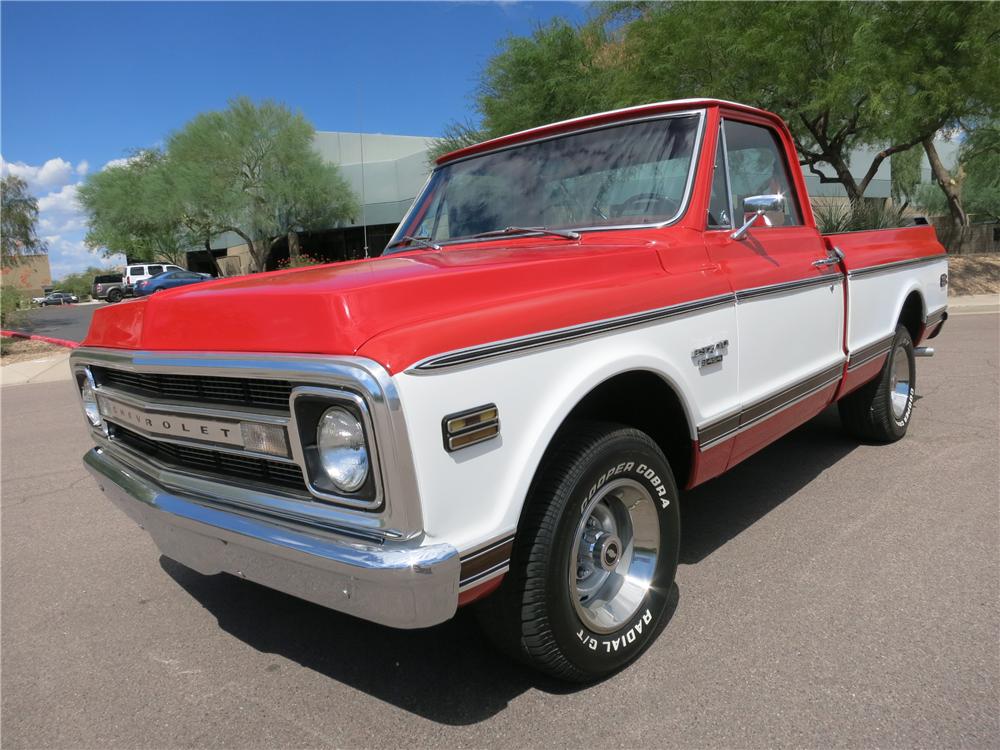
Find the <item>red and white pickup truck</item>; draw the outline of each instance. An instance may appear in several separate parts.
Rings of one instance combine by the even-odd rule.
[[[548,125],[470,147],[442,157],[382,258],[209,282],[98,310],[72,365],[95,442],[84,462],[111,499],[150,533],[165,555],[206,574],[228,572],[362,618],[402,628],[433,626],[477,599],[485,629],[503,648],[550,674],[569,680],[598,679],[634,659],[661,631],[678,560],[680,490],[708,482],[837,401],[845,428],[863,440],[888,443],[905,435],[915,400],[915,348],[939,332],[946,317],[948,262],[930,226],[825,236],[818,233],[788,130],[777,115],[718,100],[684,100],[631,108]]]

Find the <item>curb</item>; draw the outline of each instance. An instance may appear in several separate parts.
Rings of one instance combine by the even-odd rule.
[[[0,336],[36,340],[68,348],[74,349],[80,347],[80,342],[63,339],[25,333],[8,330],[0,330]]]

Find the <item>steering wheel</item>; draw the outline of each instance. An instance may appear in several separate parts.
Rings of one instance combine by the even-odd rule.
[[[680,206],[679,202],[671,198],[664,197],[655,193],[641,193],[629,197],[623,202],[613,207],[612,212],[614,216],[633,216],[651,214],[666,216],[673,216],[678,210]]]

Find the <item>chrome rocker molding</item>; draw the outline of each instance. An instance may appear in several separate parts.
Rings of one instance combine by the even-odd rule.
[[[464,590],[485,582],[505,573],[509,567],[514,541],[514,534],[507,534],[496,541],[485,545],[474,551],[465,553],[461,558],[460,589]]]
[[[705,450],[719,444],[756,425],[839,381],[843,372],[843,362],[840,362],[769,397],[760,400],[737,413],[699,428],[697,432],[699,450]]]
[[[223,571],[341,612],[396,628],[421,628],[449,620],[456,612],[460,566],[458,552],[448,543],[419,547],[414,542],[373,544],[297,531],[250,516],[214,508],[186,496],[169,493],[101,448],[94,448],[84,456],[84,464],[111,501],[148,532],[165,556],[208,576]]]
[[[849,356],[848,371],[849,372],[878,358],[888,353],[891,349],[894,338],[894,334],[883,338],[871,344],[851,352]]]
[[[160,475],[164,484],[183,490],[194,487],[204,500],[215,498],[222,504],[241,507],[254,513],[321,528],[357,528],[360,532],[388,539],[414,538],[422,533],[422,517],[413,461],[398,393],[388,373],[377,362],[359,357],[214,353],[150,352],[84,348],[75,350],[70,359],[74,371],[88,364],[140,372],[288,380],[295,386],[321,386],[343,392],[346,399],[362,398],[368,411],[373,466],[384,503],[376,512],[343,497],[326,501],[262,486],[242,485],[232,479],[157,465],[109,438],[99,429],[91,430],[95,442],[107,451],[124,459],[126,463]],[[171,404],[162,399],[137,400],[161,411],[173,409],[182,414],[228,415],[264,421],[261,410],[204,408],[193,405]],[[294,431],[288,430],[294,461],[305,471],[305,462]],[[277,420],[294,428],[290,416]]]

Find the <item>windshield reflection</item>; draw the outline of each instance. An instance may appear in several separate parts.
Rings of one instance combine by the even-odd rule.
[[[393,242],[408,247],[403,235],[421,238],[425,242],[444,242],[515,227],[543,227],[553,229],[572,229],[664,223],[678,217],[687,191],[699,121],[697,113],[623,124],[539,141],[446,164],[436,170],[406,221],[397,231]]]

